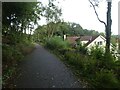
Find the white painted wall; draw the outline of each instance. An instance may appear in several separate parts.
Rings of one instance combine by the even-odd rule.
[[[89,50],[93,47],[97,45],[105,50],[106,43],[106,39],[102,36],[101,35],[99,36],[87,46],[88,50]],[[110,46],[110,52],[113,48],[112,44],[111,43]],[[100,44],[101,41],[102,44]],[[114,49],[116,49],[115,47]],[[116,52],[116,51],[115,50],[115,52]]]
[[[66,35],[63,36],[64,40],[66,40]]]
[[[99,36],[87,46],[89,52],[90,51],[92,47],[96,46],[97,44],[99,47],[103,48],[104,51],[105,51],[105,46],[106,46],[106,39],[103,36],[100,35],[100,36]],[[113,45],[112,44],[110,44],[110,51],[112,51],[112,48],[114,50],[113,52],[112,55],[114,55],[117,61],[118,60],[118,57],[116,53],[118,53],[118,51],[117,51],[117,47],[113,47]],[[100,44],[100,42],[102,42],[102,44]],[[99,44],[98,43],[99,43]]]
[[[89,41],[81,41],[82,46],[83,45],[87,43]]]
[[[88,50],[89,50],[93,47],[97,45],[102,48],[105,49],[106,42],[104,37],[100,35],[101,36],[99,36],[87,46]],[[100,43],[101,43],[101,44],[100,45]]]

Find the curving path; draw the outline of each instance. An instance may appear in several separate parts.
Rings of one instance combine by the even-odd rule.
[[[21,72],[20,76],[15,78],[13,81],[14,86],[16,86],[16,88],[82,88],[82,83],[81,85],[79,81],[66,66],[54,55],[50,53],[45,49],[41,46],[40,45],[36,45],[36,48],[32,53],[25,57],[25,60],[21,63],[20,68],[21,66]]]

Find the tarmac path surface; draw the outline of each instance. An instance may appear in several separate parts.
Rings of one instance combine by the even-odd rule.
[[[58,58],[54,55],[49,52],[41,46],[37,44],[35,49],[31,54],[27,55],[24,59],[25,59],[20,65],[21,71],[19,77],[15,77],[13,81],[14,86],[17,88],[82,88],[82,84],[80,84],[80,82],[73,74],[70,69],[65,66],[63,62],[58,59],[60,58]]]

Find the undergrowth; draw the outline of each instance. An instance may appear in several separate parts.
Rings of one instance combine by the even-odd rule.
[[[45,46],[58,56],[60,57],[60,59],[69,65],[73,70],[79,78],[83,78],[84,80],[88,82],[88,86],[90,87],[97,88],[120,88],[120,63],[119,61],[115,61],[111,54],[104,54],[104,53],[101,48],[96,47],[91,49],[91,54],[86,54],[86,48],[82,47],[74,48],[74,49],[68,45],[66,47],[66,41],[64,41],[58,37],[52,37],[52,39],[48,39],[50,40],[46,41]]]

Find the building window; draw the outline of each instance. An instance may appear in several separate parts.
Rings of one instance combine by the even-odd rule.
[[[100,42],[97,42],[98,45],[102,45],[103,44],[101,40]]]
[[[97,42],[98,45],[100,45],[100,42]]]
[[[102,45],[102,41],[100,41],[100,45]]]
[[[93,43],[96,44],[96,41]]]

